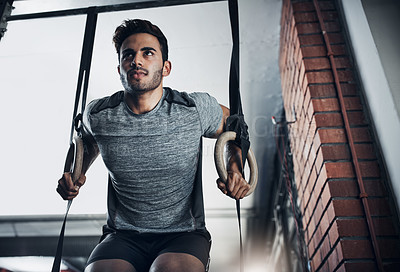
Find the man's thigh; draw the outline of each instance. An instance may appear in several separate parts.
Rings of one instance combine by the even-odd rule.
[[[205,267],[201,261],[196,257],[192,255],[184,253],[165,253],[158,256],[153,263],[149,271],[150,272],[205,272]]]
[[[194,271],[207,271],[208,269],[210,259],[211,237],[207,230],[203,231],[196,231],[190,232],[174,233],[167,235],[165,239],[160,241],[157,251],[157,256],[152,265],[152,268],[167,267],[176,268],[175,271],[191,271],[190,268]],[[149,270],[152,271],[174,271],[174,269],[166,269],[164,270]],[[187,266],[190,270],[185,270]]]
[[[193,232],[188,232],[164,234],[143,234],[122,232],[112,233],[108,234],[102,242],[96,246],[89,258],[87,264],[87,272],[108,271],[99,269],[106,265],[110,267],[109,271],[124,271],[145,272],[149,271],[151,265],[154,269],[163,266],[168,270],[153,270],[156,271],[174,271],[166,268],[176,267],[175,271],[186,271],[184,267],[199,268],[191,271],[203,271],[207,270],[209,261],[209,255],[211,244],[211,235],[206,231],[195,231]],[[121,267],[121,269],[112,269],[113,266]],[[175,266],[181,264],[181,269]]]
[[[147,254],[146,244],[136,239],[129,239],[129,237],[115,233],[110,233],[94,249],[88,259],[87,264],[87,269],[84,271],[106,271],[108,270],[101,270],[101,264],[107,265],[111,267],[116,266],[125,268],[129,271],[139,272],[144,271],[148,271],[154,259]],[[119,269],[111,270],[107,271],[120,271]]]
[[[125,272],[136,272],[136,271],[132,264],[124,260],[120,259],[104,259],[106,260],[101,260],[95,261],[90,264],[86,267],[85,272],[108,272],[112,271]]]

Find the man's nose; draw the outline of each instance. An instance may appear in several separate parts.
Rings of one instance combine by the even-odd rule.
[[[142,57],[141,59],[139,55],[138,57],[138,53],[132,60],[131,65],[131,67],[137,67],[135,66],[141,67],[143,66],[143,62]]]

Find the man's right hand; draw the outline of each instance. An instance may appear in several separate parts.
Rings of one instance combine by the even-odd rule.
[[[73,182],[72,180],[71,173],[69,172],[65,172],[62,177],[58,182],[58,186],[56,190],[64,200],[70,200],[74,198],[78,195],[80,187],[84,184],[86,180],[86,176],[82,173],[81,175],[77,181]]]

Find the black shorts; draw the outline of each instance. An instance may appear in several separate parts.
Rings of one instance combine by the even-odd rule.
[[[203,263],[207,272],[209,261],[209,254],[211,246],[211,236],[207,230],[197,230],[190,232],[168,233],[163,234],[145,233],[141,233],[129,231],[118,231],[114,232],[106,231],[102,238],[101,242],[95,247],[88,260],[87,265],[99,260],[110,259],[122,259],[132,264],[135,268],[137,272],[147,272],[155,259],[161,254],[170,252],[177,253],[186,253],[196,257]]]

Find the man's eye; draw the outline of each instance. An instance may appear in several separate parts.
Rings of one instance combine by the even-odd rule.
[[[147,56],[152,56],[155,54],[151,51],[146,51],[143,53]]]
[[[130,52],[130,54],[123,55],[123,60],[130,60],[134,57],[133,56]]]

